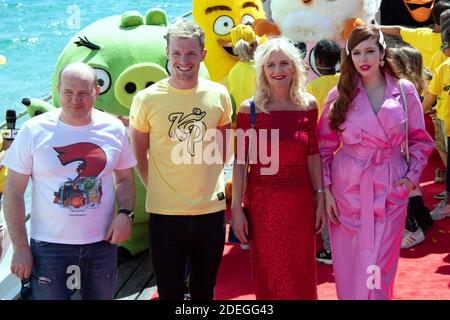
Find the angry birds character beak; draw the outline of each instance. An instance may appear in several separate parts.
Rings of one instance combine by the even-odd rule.
[[[430,18],[431,14],[431,10],[435,2],[435,0],[403,0],[404,4],[411,16],[414,20],[420,23],[422,23],[426,21]]]
[[[230,57],[236,60],[239,60],[239,57],[235,54],[233,50],[233,46],[231,42],[219,39],[217,41],[219,45],[220,46],[221,46]]]

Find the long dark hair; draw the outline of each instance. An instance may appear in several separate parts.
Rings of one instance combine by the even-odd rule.
[[[341,74],[337,86],[338,92],[338,96],[330,109],[329,116],[329,120],[331,128],[338,131],[341,131],[339,127],[346,120],[346,116],[349,107],[353,99],[359,77],[358,71],[356,69],[352,60],[351,51],[362,42],[371,38],[375,39],[381,52],[385,51],[384,61],[385,63],[383,67],[380,67],[381,70],[390,74],[396,78],[399,76],[395,73],[390,57],[389,48],[384,49],[379,42],[380,36],[380,32],[375,26],[367,25],[365,26],[360,26],[353,30],[349,36],[347,46],[349,53],[348,55],[345,49],[341,51]]]

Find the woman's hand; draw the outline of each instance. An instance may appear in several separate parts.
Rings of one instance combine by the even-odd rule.
[[[327,214],[326,216],[324,197],[323,193],[319,193],[316,197],[315,221],[315,227],[316,235],[321,233],[327,222]]]
[[[412,192],[410,191],[414,190],[415,186],[408,178],[404,178],[397,181],[396,186],[398,186],[402,184],[404,184],[409,192]]]
[[[232,216],[231,225],[237,238],[238,238],[241,243],[246,244],[248,243],[248,222],[243,209],[242,207],[238,207],[236,208],[232,208],[231,210],[232,212]]]
[[[339,217],[338,219],[339,214],[334,196],[333,196],[329,187],[325,187],[325,206],[327,215],[331,222],[337,225],[341,225],[340,224]]]

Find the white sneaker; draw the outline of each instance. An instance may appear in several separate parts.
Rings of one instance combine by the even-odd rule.
[[[426,239],[425,238],[425,236],[421,228],[418,228],[415,232],[411,232],[405,229],[402,238],[401,248],[404,249],[412,247]]]
[[[450,217],[450,206],[447,202],[446,200],[442,200],[430,213],[431,216],[434,221],[441,220],[447,217]]]

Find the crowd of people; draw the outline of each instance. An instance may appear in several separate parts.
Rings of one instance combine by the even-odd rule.
[[[394,282],[401,248],[407,248],[422,241],[431,222],[450,216],[450,173],[437,172],[436,179],[447,182],[442,202],[429,213],[423,205],[419,184],[421,174],[434,147],[438,149],[444,161],[448,165],[447,147],[450,142],[449,115],[450,61],[450,2],[441,1],[433,7],[434,29],[371,25],[355,27],[343,48],[327,38],[318,43],[313,54],[319,78],[308,82],[306,69],[296,46],[284,37],[269,38],[261,45],[248,25],[233,30],[233,44],[241,60],[230,73],[229,88],[199,77],[200,66],[206,55],[204,32],[195,22],[180,18],[170,25],[166,36],[169,76],[135,95],[130,111],[130,142],[122,122],[93,109],[99,92],[95,71],[84,63],[69,64],[61,73],[58,86],[62,108],[34,118],[26,122],[1,163],[9,169],[3,197],[3,210],[13,248],[11,271],[22,280],[30,282],[33,299],[70,299],[71,289],[67,285],[67,267],[78,266],[80,275],[79,288],[84,299],[113,299],[117,271],[116,246],[130,235],[135,196],[133,166],[147,189],[146,211],[150,214],[149,243],[160,300],[183,300],[187,268],[189,275],[189,289],[192,300],[212,300],[224,248],[226,225],[226,198],[223,172],[231,150],[234,157],[231,201],[231,227],[241,244],[249,244],[252,275],[256,299],[317,299],[316,261],[333,264],[338,299],[392,299]],[[31,239],[28,243],[25,225],[24,193],[30,178],[32,182]],[[435,144],[425,128],[424,112],[434,112]],[[321,233],[324,247],[316,254],[315,239]]]

